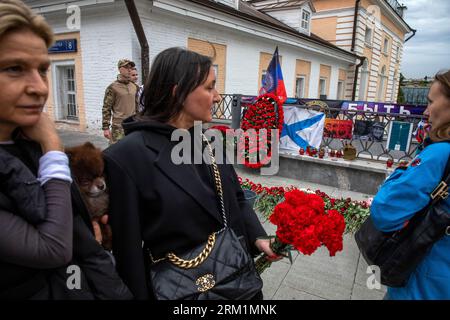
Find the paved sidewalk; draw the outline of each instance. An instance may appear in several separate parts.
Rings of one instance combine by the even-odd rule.
[[[370,275],[366,273],[367,265],[359,252],[352,235],[346,235],[344,239],[344,250],[333,257],[329,257],[327,249],[320,248],[311,256],[294,254],[292,266],[287,258],[275,263],[263,273],[264,286],[263,290],[265,299],[276,300],[382,300],[386,290],[384,286],[379,290],[375,289],[369,290],[366,283]],[[301,181],[274,176],[260,176],[248,170],[239,168],[236,173],[243,178],[248,178],[254,182],[267,186],[288,186],[293,185],[301,188],[318,189],[335,198],[349,197],[355,200],[366,200],[369,195]],[[108,141],[101,136],[62,130],[59,132],[64,144],[69,147],[89,141],[101,149],[108,147]],[[275,234],[275,227],[268,222],[262,221],[268,234]]]

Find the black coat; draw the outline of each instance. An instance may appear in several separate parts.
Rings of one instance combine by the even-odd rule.
[[[113,248],[119,273],[137,299],[149,299],[152,295],[149,285],[148,254],[142,247],[149,248],[154,258],[160,258],[169,252],[181,253],[207,241],[208,235],[224,227],[216,196],[213,191],[207,192],[193,165],[186,164],[176,165],[171,161],[172,148],[178,142],[170,142],[170,135],[173,127],[152,121],[136,122],[131,117],[124,122],[126,137],[104,151],[107,182],[110,194],[110,218],[113,234]],[[232,165],[228,164],[219,165],[223,187],[225,209],[229,225],[239,237],[243,235],[252,254],[259,252],[254,245],[256,238],[266,234],[255,213],[245,198]]]

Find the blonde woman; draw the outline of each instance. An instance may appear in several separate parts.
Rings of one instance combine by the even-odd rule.
[[[48,50],[53,40],[52,31],[43,18],[35,14],[21,2],[16,0],[0,0],[0,275],[0,299],[114,299],[131,298],[131,294],[116,273],[110,257],[95,240],[91,227],[83,218],[85,206],[76,199],[76,188],[72,181],[67,158],[52,121],[42,111],[48,96],[47,70],[50,65]],[[69,290],[66,285],[68,276],[67,269],[69,265],[78,265],[83,273],[80,290]]]
[[[376,227],[381,231],[388,232],[399,230],[417,212],[426,206],[429,202],[431,193],[443,178],[444,172],[450,156],[450,71],[437,74],[428,94],[429,105],[424,114],[428,116],[431,129],[429,136],[425,141],[425,148],[410,164],[405,170],[396,170],[381,187],[374,199],[371,208],[371,216]],[[435,243],[429,253],[412,274],[406,286],[398,288],[388,288],[387,299],[450,299],[450,237],[448,235]],[[443,201],[443,205],[450,215],[450,197]]]
[[[0,197],[0,285],[0,297],[12,299],[46,299],[49,295],[46,279],[46,269],[63,266],[72,259],[72,220],[70,190],[71,177],[67,158],[63,151],[62,144],[50,119],[42,112],[48,93],[47,70],[50,64],[47,51],[53,40],[53,36],[51,30],[42,17],[36,16],[21,2],[9,0],[0,2],[0,174],[1,178]],[[25,135],[29,140],[23,139]]]

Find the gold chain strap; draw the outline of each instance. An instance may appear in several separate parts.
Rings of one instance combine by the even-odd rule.
[[[204,262],[211,252],[213,247],[214,247],[215,241],[215,237],[216,233],[212,233],[208,238],[208,239],[207,243],[205,247],[199,255],[193,259],[189,260],[185,260],[180,258],[173,253],[168,253],[167,255],[167,259],[178,267],[186,269],[198,267],[197,266]]]
[[[181,268],[188,269],[196,267],[205,261],[210,254],[214,246],[217,232],[215,232],[209,235],[207,243],[205,247],[199,255],[193,259],[187,260],[182,259],[172,252],[168,253],[165,258],[162,258],[155,261],[150,253],[150,257],[153,263],[156,263],[163,260],[166,258],[172,263],[177,266]],[[202,138],[207,144],[208,151],[211,159],[211,163],[213,168],[215,184],[217,192],[218,193],[221,206],[222,214],[224,221],[225,228],[227,225],[227,220],[225,214],[223,198],[223,192],[219,170],[213,154],[212,149],[207,139],[203,133]]]

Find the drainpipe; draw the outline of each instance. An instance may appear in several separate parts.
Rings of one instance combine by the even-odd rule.
[[[418,30],[412,29],[412,32],[413,34],[407,38],[404,42],[405,43],[409,40],[414,36],[415,36],[415,35],[417,31]]]
[[[356,0],[355,7],[354,15],[353,30],[352,37],[351,52],[354,52],[355,48],[356,37],[356,33],[357,25],[358,15],[360,0]]]
[[[358,19],[358,15],[360,2],[362,0],[356,0],[355,5],[354,15],[353,28],[352,37],[351,52],[355,53],[356,33]],[[356,93],[356,89],[359,70],[363,63],[366,58],[358,56],[360,63],[356,66],[355,70],[353,86],[352,93],[352,101],[355,101]]]
[[[141,64],[142,80],[144,84],[149,73],[149,47],[141,21],[134,0],[124,0],[130,17],[133,24],[134,29],[140,44],[141,50]]]
[[[355,101],[356,94],[356,90],[358,75],[360,67],[362,66],[366,58],[367,57],[362,56],[358,56],[359,60],[360,58],[360,62],[357,66],[356,64],[354,79],[352,93],[352,101]]]

